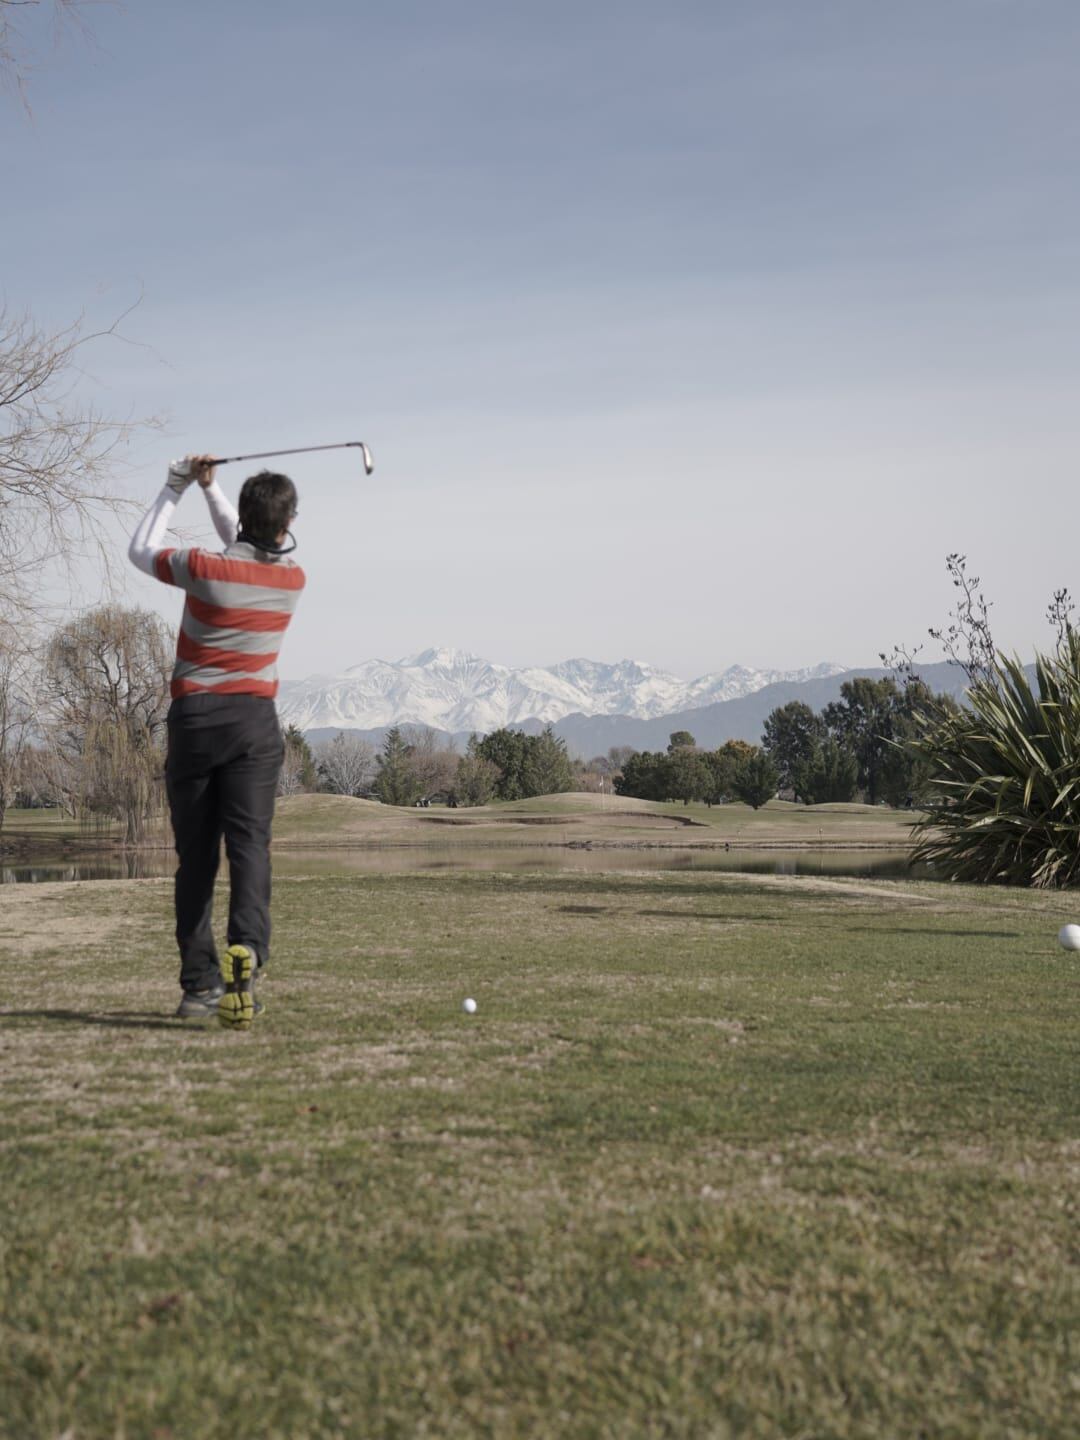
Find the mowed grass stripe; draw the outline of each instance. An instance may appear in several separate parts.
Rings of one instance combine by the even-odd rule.
[[[1063,898],[925,884],[664,874],[471,875],[288,879],[278,884],[274,959],[265,1015],[243,1036],[166,1019],[175,1000],[168,882],[29,887],[10,898],[0,936],[2,1298],[0,1434],[14,1436],[354,1436],[1073,1435],[1077,1410],[1077,1265],[1076,960],[1055,947]]]

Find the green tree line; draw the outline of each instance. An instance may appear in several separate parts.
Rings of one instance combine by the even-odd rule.
[[[289,793],[318,790],[371,797],[393,806],[413,806],[434,800],[452,806],[479,806],[494,800],[516,800],[574,789],[578,773],[568,755],[564,741],[556,737],[549,726],[537,736],[503,727],[482,738],[472,735],[463,756],[440,742],[435,732],[421,727],[395,726],[387,731],[378,754],[364,741],[343,733],[313,751],[301,732],[293,725],[285,731],[286,763],[283,771]]]
[[[736,739],[713,751],[699,750],[688,731],[673,732],[666,752],[635,752],[624,759],[621,771],[613,780],[616,794],[642,799],[664,801],[703,801],[709,805],[739,799],[757,809],[775,795],[779,781],[775,767],[762,749]]]
[[[925,798],[932,766],[928,757],[914,746],[920,731],[920,717],[930,709],[950,712],[958,708],[948,696],[934,695],[923,682],[913,678],[900,685],[890,678],[874,679],[859,677],[843,683],[840,698],[817,713],[804,703],[796,700],[774,710],[765,721],[762,744],[779,771],[781,787],[790,790],[795,798],[809,804],[850,801],[860,796],[869,804],[884,802],[895,807],[917,805]]]
[[[947,696],[935,696],[918,679],[899,686],[893,679],[858,678],[843,683],[840,698],[818,713],[802,701],[793,701],[772,711],[765,723],[761,746],[733,740],[713,751],[698,749],[690,733],[673,732],[666,752],[637,752],[625,758],[614,785],[619,794],[653,800],[714,803],[738,800],[757,808],[782,790],[805,804],[848,802],[860,796],[870,804],[915,805],[926,795],[933,761],[917,744],[922,716],[927,710],[949,714],[958,708]]]

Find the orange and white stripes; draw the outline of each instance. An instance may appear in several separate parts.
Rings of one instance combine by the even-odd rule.
[[[200,549],[157,548],[175,505],[175,495],[166,488],[138,527],[128,552],[133,563],[162,582],[182,588],[186,594],[171,685],[172,697],[203,693],[228,695],[249,694],[273,699],[278,691],[277,660],[281,642],[305,583],[304,571],[287,557],[274,557],[236,539],[235,513],[215,484],[206,493],[219,534],[229,542],[223,555]]]

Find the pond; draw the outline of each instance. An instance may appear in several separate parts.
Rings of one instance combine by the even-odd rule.
[[[604,871],[706,871],[801,876],[928,878],[933,873],[924,866],[913,866],[902,850],[796,850],[758,849],[748,850],[534,846],[521,845],[478,848],[456,846],[370,847],[351,849],[277,850],[274,855],[274,873],[282,877],[317,874],[456,873],[475,871],[554,871],[584,873]],[[0,865],[0,884],[149,878],[174,875],[176,862],[170,851],[161,850],[131,854],[97,853],[80,860],[16,862]]]

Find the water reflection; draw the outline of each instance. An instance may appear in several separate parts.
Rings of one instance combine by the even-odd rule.
[[[57,862],[10,863],[0,866],[0,884],[83,881],[148,878],[175,873],[175,862],[171,856],[156,852],[99,854],[85,860]]]
[[[351,850],[275,851],[274,871],[277,876],[390,873],[498,871],[554,871],[580,873],[607,871],[709,871],[795,876],[926,878],[931,874],[924,866],[913,866],[902,851],[862,850],[812,850],[620,849],[603,847],[515,846],[471,849],[456,845],[452,847],[373,847]],[[125,855],[117,853],[58,863],[7,864],[0,867],[0,884],[147,878],[174,875],[175,859],[165,850]]]

